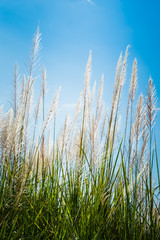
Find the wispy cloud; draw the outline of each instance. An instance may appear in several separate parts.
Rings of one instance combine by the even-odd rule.
[[[93,4],[95,3],[91,0],[87,0],[88,3]]]
[[[86,4],[90,4],[94,5],[95,3],[94,4],[93,0],[81,0],[81,2]]]
[[[93,4],[93,1],[91,0],[87,0],[88,3]]]

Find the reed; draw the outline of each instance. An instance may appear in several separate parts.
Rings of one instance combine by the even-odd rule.
[[[159,166],[156,141],[152,140],[156,115],[156,107],[157,101],[155,89],[150,77],[148,90],[146,98],[140,95],[136,107],[137,71],[137,61],[134,60],[128,97],[128,101],[124,123],[119,132],[119,112],[122,89],[126,79],[126,69],[128,50],[128,46],[124,56],[120,55],[116,71],[112,102],[110,111],[106,109],[102,98],[104,79],[103,75],[97,94],[95,84],[92,90],[90,86],[91,76],[91,65],[92,55],[90,51],[85,74],[84,88],[81,93],[72,120],[66,116],[60,135],[56,135],[56,120],[58,100],[60,93],[60,89],[56,92],[48,114],[46,114],[45,102],[46,92],[46,71],[44,67],[42,73],[42,86],[37,104],[33,105],[33,96],[34,82],[36,78],[36,68],[40,46],[41,35],[38,28],[34,38],[33,49],[29,66],[28,76],[19,77],[17,65],[15,66],[13,107],[4,115],[1,106],[0,111],[0,239],[73,239],[98,240],[102,239],[133,240],[147,240],[160,239],[160,207],[159,203],[160,187]],[[37,125],[42,124],[41,132],[37,132]],[[157,169],[152,169],[154,164]],[[153,170],[155,178],[153,182]]]

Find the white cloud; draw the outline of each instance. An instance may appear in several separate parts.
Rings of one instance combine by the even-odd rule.
[[[91,0],[87,0],[88,3],[93,4],[95,3]]]
[[[94,4],[93,0],[80,0],[81,3],[86,4],[90,4],[94,5],[95,3]]]

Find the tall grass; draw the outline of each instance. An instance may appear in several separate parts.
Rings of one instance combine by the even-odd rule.
[[[28,76],[23,76],[22,87],[18,88],[19,82],[17,66],[15,67],[14,84],[13,107],[5,114],[0,110],[0,239],[79,239],[83,240],[114,239],[123,240],[150,239],[160,239],[160,210],[159,199],[160,189],[159,166],[156,145],[153,140],[153,129],[156,113],[156,94],[152,79],[149,80],[149,86],[146,98],[140,95],[136,105],[135,100],[137,85],[137,61],[134,61],[130,84],[126,114],[120,132],[119,125],[119,113],[121,93],[126,79],[126,68],[128,47],[123,59],[121,54],[117,65],[113,98],[110,111],[106,110],[102,101],[103,85],[103,75],[97,95],[94,88],[90,89],[91,71],[91,51],[87,63],[83,90],[81,94],[72,119],[66,118],[60,134],[56,137],[56,116],[57,106],[60,90],[56,92],[48,115],[45,114],[45,98],[46,72],[43,66],[42,87],[37,105],[34,110],[31,110],[33,98],[33,89],[35,78],[35,67],[37,63],[41,36],[38,29],[34,38],[34,45],[28,72]],[[157,181],[153,182],[153,165],[154,161],[157,168]],[[52,119],[51,130],[53,136],[49,134],[48,124]],[[40,124],[43,125],[39,134],[36,127]],[[40,118],[42,112],[42,121]]]

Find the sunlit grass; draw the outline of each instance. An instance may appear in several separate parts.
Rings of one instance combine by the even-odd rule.
[[[13,106],[5,116],[0,108],[0,239],[79,239],[83,240],[114,239],[120,240],[137,239],[160,239],[160,211],[159,200],[160,188],[159,165],[156,144],[153,135],[156,112],[156,93],[151,77],[146,98],[140,95],[136,105],[135,100],[137,85],[137,61],[134,61],[130,84],[126,114],[120,124],[119,120],[119,113],[121,92],[126,79],[127,48],[124,58],[120,55],[116,71],[114,91],[110,112],[106,110],[102,99],[103,87],[103,75],[97,95],[94,88],[90,90],[91,66],[91,52],[86,67],[84,86],[72,119],[66,117],[60,135],[56,137],[56,117],[57,107],[60,90],[56,92],[49,113],[45,116],[46,74],[43,66],[42,88],[35,110],[31,111],[33,102],[34,69],[37,63],[40,40],[40,34],[38,29],[34,39],[34,44],[28,76],[23,76],[22,87],[18,88],[18,76],[17,67],[15,67],[14,84],[14,95]],[[157,169],[156,183],[153,182],[153,162]],[[41,133],[38,133],[37,125],[41,124]],[[51,132],[48,125],[51,120]],[[40,111],[43,119],[39,120]]]

